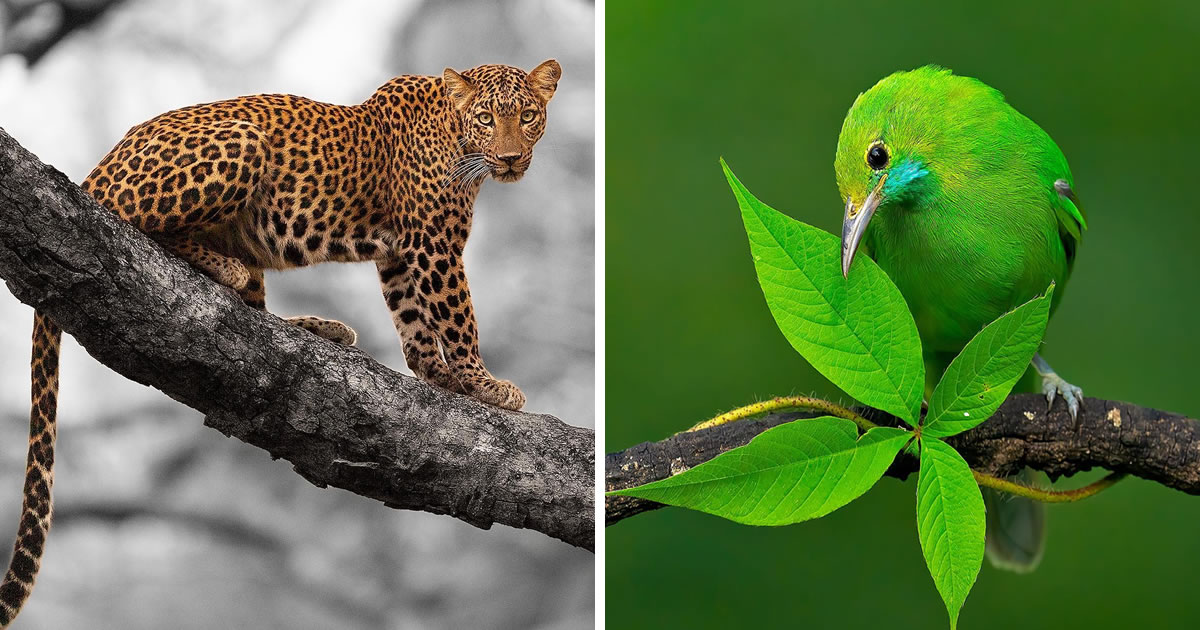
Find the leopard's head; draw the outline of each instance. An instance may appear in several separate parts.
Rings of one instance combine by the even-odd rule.
[[[478,153],[479,169],[487,168],[494,179],[504,182],[516,181],[522,177],[531,162],[533,147],[545,131],[547,104],[554,94],[562,69],[555,60],[547,60],[528,73],[514,67],[503,65],[484,65],[459,73],[447,67],[443,76],[447,99],[462,121],[464,152]]]

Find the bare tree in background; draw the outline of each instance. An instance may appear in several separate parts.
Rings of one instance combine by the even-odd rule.
[[[15,54],[24,58],[29,66],[33,66],[58,43],[78,29],[86,28],[113,6],[123,0],[0,0],[0,55]]]

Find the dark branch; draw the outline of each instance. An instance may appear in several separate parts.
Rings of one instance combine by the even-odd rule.
[[[1084,401],[1077,423],[1069,417],[1060,399],[1048,414],[1044,396],[1020,393],[1009,398],[992,418],[969,432],[947,439],[975,469],[997,475],[1010,475],[1025,467],[1042,470],[1054,478],[1098,468],[1138,476],[1193,495],[1200,495],[1200,422],[1179,415],[1126,403],[1089,398]],[[733,448],[746,444],[757,434],[785,422],[817,414],[790,413],[732,423],[697,432],[680,434],[659,442],[644,443],[606,456],[606,490],[623,489],[665,478],[676,471],[695,466]],[[611,497],[606,500],[606,521],[609,525],[633,515],[662,506],[658,503],[626,497]],[[903,479],[916,469],[914,459],[904,456],[887,473]],[[873,409],[857,410],[876,423],[902,427],[900,420]]]
[[[388,369],[357,349],[341,347],[244,305],[230,291],[202,277],[96,202],[59,172],[41,163],[0,129],[0,274],[18,299],[47,314],[101,362],[130,379],[154,387],[206,415],[205,424],[292,462],[297,472],[316,485],[340,487],[395,507],[450,515],[484,529],[495,523],[536,530],[588,550],[594,546],[594,431],[565,424],[554,417],[505,411],[431,386]]]

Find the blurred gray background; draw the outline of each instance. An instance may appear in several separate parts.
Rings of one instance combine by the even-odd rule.
[[[171,108],[246,94],[284,92],[342,104],[360,103],[390,77],[501,62],[529,69],[546,58],[557,58],[565,70],[529,174],[516,185],[484,184],[466,257],[487,366],[525,389],[529,411],[553,414],[572,424],[594,427],[594,5],[580,0],[453,1],[349,0],[0,0],[0,125],[33,153],[79,182],[130,126]],[[107,370],[68,338],[63,355],[55,520],[37,590],[13,629],[305,628],[581,628],[593,625],[593,556],[538,534],[499,526],[486,532],[447,517],[396,511],[338,489],[317,489],[265,453],[202,426],[200,414]],[[347,321],[359,331],[361,347],[384,364],[408,373],[371,265],[329,265],[268,275],[268,308],[281,315],[314,313]],[[0,520],[4,560],[18,514],[27,426],[31,310],[0,290]]]

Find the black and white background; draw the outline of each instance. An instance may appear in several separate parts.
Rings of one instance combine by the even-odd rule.
[[[31,151],[79,182],[130,126],[168,109],[245,94],[283,92],[341,104],[359,103],[390,77],[501,62],[529,69],[547,58],[557,58],[565,72],[549,111],[549,125],[526,178],[513,185],[485,182],[465,260],[490,371],[521,386],[529,398],[527,410],[555,415],[572,424],[594,427],[594,5],[580,0],[0,0],[0,126]],[[340,490],[316,488],[264,452],[203,427],[198,413],[106,369],[68,338],[63,351],[55,521],[38,585],[14,630],[56,629],[275,628],[303,629],[516,628],[564,629],[593,626],[593,555],[536,533],[499,526],[484,532],[451,518],[396,510]],[[408,372],[371,264],[323,266],[268,275],[268,308],[279,315],[314,314],[341,319],[358,329],[360,347],[389,367]],[[17,524],[27,428],[31,310],[0,290],[0,543],[6,547]]]

